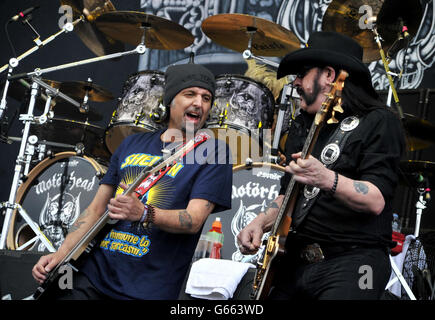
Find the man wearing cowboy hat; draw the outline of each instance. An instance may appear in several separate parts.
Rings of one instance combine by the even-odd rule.
[[[399,161],[404,148],[404,141],[401,124],[397,116],[384,106],[373,87],[369,71],[362,61],[363,48],[351,38],[335,32],[316,32],[311,35],[306,47],[290,53],[281,60],[278,71],[278,78],[291,74],[297,75],[293,83],[301,98],[301,113],[291,124],[285,151],[288,162],[285,175],[281,180],[281,194],[237,236],[242,253],[251,254],[257,251],[261,244],[261,236],[272,228],[291,177],[300,184],[298,198],[292,214],[292,225],[286,241],[286,253],[278,263],[278,271],[273,275],[274,282],[269,298],[274,299],[306,298],[311,299],[380,299],[391,273],[388,252],[394,245],[391,238],[392,201],[398,178]],[[305,160],[300,154],[315,116],[341,69],[348,73],[342,94],[342,107],[345,113],[334,115],[340,122],[322,128],[311,155]]]

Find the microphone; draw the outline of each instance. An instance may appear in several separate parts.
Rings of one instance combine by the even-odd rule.
[[[398,36],[398,37],[390,48],[387,53],[387,56],[390,58],[394,57],[402,48],[406,48],[408,45],[410,38],[410,34],[409,34],[407,26],[403,25],[402,24],[402,29]]]
[[[27,9],[23,10],[25,11],[20,12],[16,15],[9,19],[11,20],[8,21],[18,21],[20,19],[25,17],[35,10],[39,8],[39,6],[34,6],[36,7],[31,7]]]

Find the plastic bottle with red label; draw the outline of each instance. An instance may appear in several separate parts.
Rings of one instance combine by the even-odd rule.
[[[219,217],[216,217],[216,218],[212,225],[211,229],[207,232],[207,236],[209,240],[212,244],[212,246],[209,258],[220,259],[221,257],[221,251],[223,244],[224,239],[224,235],[222,232],[222,224]]]

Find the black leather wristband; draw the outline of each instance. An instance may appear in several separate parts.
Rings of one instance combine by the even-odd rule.
[[[333,172],[335,173],[335,177],[333,185],[330,191],[330,194],[333,195],[335,194],[338,182],[338,174],[337,172]]]

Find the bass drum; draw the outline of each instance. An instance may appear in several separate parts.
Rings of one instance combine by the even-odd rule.
[[[26,181],[17,190],[16,202],[21,205],[30,218],[36,223],[44,234],[50,241],[56,250],[60,247],[70,227],[81,213],[92,201],[99,186],[99,182],[107,170],[93,159],[86,156],[78,156],[73,152],[63,152],[57,154],[52,158],[46,158],[31,170]],[[11,222],[7,238],[7,245],[9,249],[15,250],[36,236],[35,233],[16,210],[12,214]],[[41,252],[48,251],[42,243],[38,240],[22,249]]]
[[[210,129],[215,133],[215,137],[221,140],[225,140],[231,149],[233,163],[235,166],[245,164],[247,158],[257,161],[261,161],[262,157],[262,150],[261,150],[263,138],[267,140],[263,135],[266,129],[272,128],[275,105],[274,97],[271,91],[263,84],[247,77],[239,75],[228,74],[216,76],[216,87],[214,103],[205,126]]]
[[[245,227],[279,195],[280,185],[280,180],[284,173],[284,167],[274,164],[269,163],[257,162],[248,167],[245,165],[241,165],[233,167],[232,206],[233,207],[229,210],[209,215],[202,232],[204,235],[211,229],[213,221],[218,217],[221,217],[222,227],[222,231],[224,235],[224,242],[221,254],[221,258],[235,261],[246,261],[254,264],[260,256],[261,250],[254,255],[244,255],[240,253],[237,244],[237,234]],[[263,239],[267,239],[268,234],[264,234]]]
[[[165,78],[163,73],[159,71],[143,71],[130,76],[123,87],[122,95],[117,108],[113,113],[112,118],[106,131],[105,142],[108,149],[113,154],[116,149],[127,136],[140,132],[155,131],[165,126],[152,120],[150,116],[159,106],[163,99]]]

